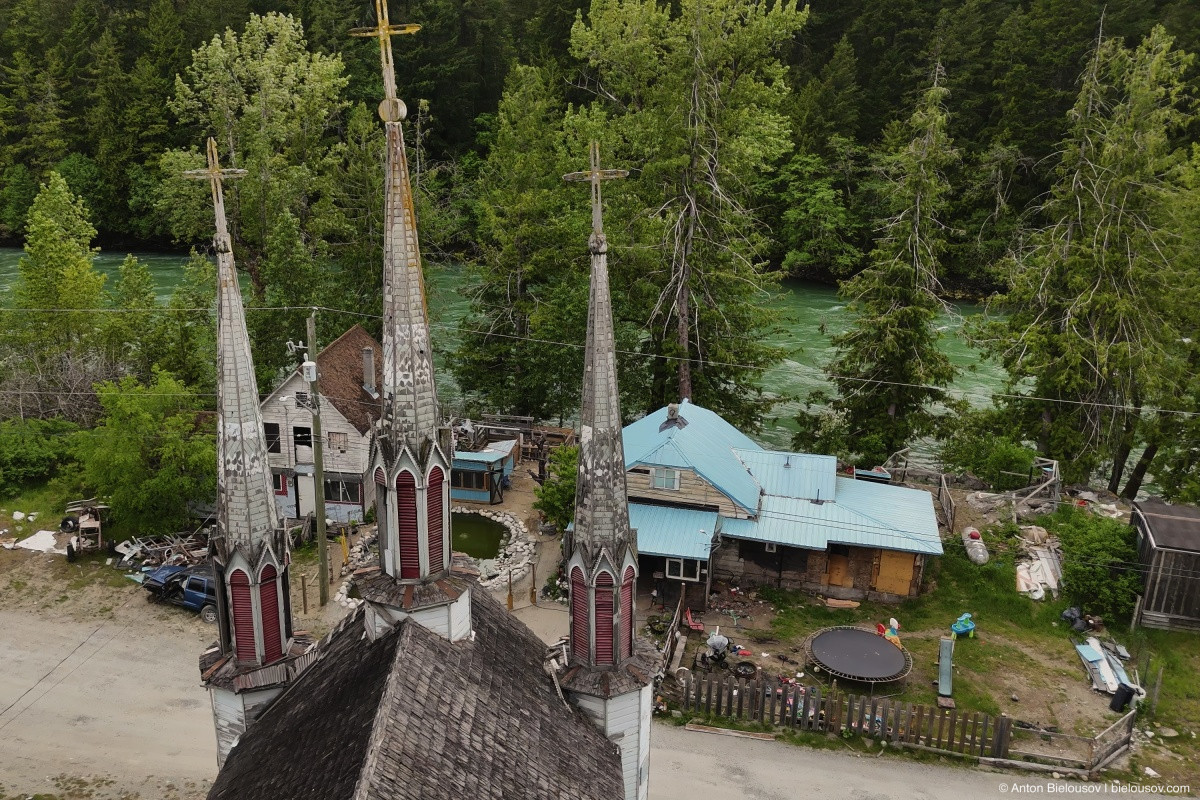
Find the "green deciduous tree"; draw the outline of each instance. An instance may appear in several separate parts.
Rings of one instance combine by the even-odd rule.
[[[1068,599],[1088,613],[1097,613],[1109,617],[1127,617],[1131,612],[1142,582],[1142,574],[1135,567],[1138,562],[1134,528],[1115,520],[1099,517],[1067,507],[1047,519],[1046,528],[1059,537],[1063,552],[1063,589]]]
[[[546,521],[556,526],[559,531],[565,531],[574,518],[577,473],[578,469],[578,446],[561,446],[551,451],[548,460],[547,477],[544,483],[534,490],[536,499],[533,507],[542,513]]]
[[[167,533],[186,527],[190,502],[212,502],[216,493],[216,444],[211,417],[200,414],[201,403],[184,384],[161,372],[146,386],[131,378],[101,384],[97,389],[103,411],[99,426],[79,439],[79,454],[86,485],[109,500],[115,519],[143,533]]]
[[[562,119],[564,104],[556,90],[553,70],[518,65],[510,72],[507,90],[499,108],[490,154],[481,171],[478,208],[481,255],[472,272],[479,281],[472,295],[472,312],[451,366],[463,391],[485,400],[490,407],[541,418],[568,416],[578,405],[582,354],[554,342],[581,342],[586,324],[586,281],[582,276],[587,257],[582,234],[586,200],[562,182],[562,174],[572,169]]]
[[[23,485],[52,477],[61,470],[71,469],[74,462],[74,444],[72,435],[79,429],[77,425],[61,419],[11,419],[0,421],[0,497],[17,493]]]
[[[339,96],[346,83],[339,58],[309,52],[299,20],[275,13],[250,18],[241,34],[231,30],[196,49],[184,75],[177,77],[170,108],[181,121],[217,138],[224,163],[247,170],[247,177],[226,191],[226,208],[238,263],[250,273],[259,294],[267,289],[261,263],[278,217],[286,212],[297,218],[303,232],[318,232],[323,221],[312,212],[320,195],[334,191],[339,166],[331,136],[344,103]],[[194,216],[172,230],[178,238],[195,241],[209,236],[211,221],[202,226]],[[182,176],[163,171],[163,202],[189,192]],[[207,190],[199,185],[189,193],[201,197]]]

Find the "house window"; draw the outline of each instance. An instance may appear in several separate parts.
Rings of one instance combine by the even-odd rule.
[[[666,558],[666,577],[686,581],[700,581],[700,560],[694,559]]]
[[[311,408],[312,406],[309,392],[298,391],[295,395],[295,401],[297,408]]]
[[[357,482],[352,482],[336,480],[326,480],[324,484],[326,501],[334,503],[357,504],[361,502],[361,484]]]
[[[680,487],[680,472],[674,469],[658,468],[652,470],[652,486],[654,489],[671,490],[678,490]]]
[[[777,543],[771,542],[765,542],[764,545],[764,549],[766,553],[777,553]]]
[[[840,544],[836,544],[830,543],[828,546],[828,551],[830,555],[845,556],[850,556],[849,546]]]
[[[330,449],[344,454],[348,448],[348,433],[329,432],[328,437],[328,445]]]
[[[276,495],[284,496],[288,495],[287,475],[281,473],[273,476],[274,482],[274,491]]]
[[[293,427],[293,440],[294,446],[297,450],[302,447],[308,448],[312,448],[313,442],[311,428],[307,427]]]
[[[451,473],[451,487],[474,490],[488,490],[490,485],[489,478],[489,473],[481,471],[453,470]]]
[[[268,453],[281,453],[280,428],[278,423],[264,422],[264,431]]]

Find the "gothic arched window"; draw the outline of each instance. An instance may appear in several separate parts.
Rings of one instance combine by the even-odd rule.
[[[614,632],[614,584],[613,577],[609,572],[602,571],[597,574],[595,594],[595,621],[596,665],[614,664],[613,636]]]
[[[229,581],[231,596],[231,607],[233,622],[235,652],[238,660],[244,662],[257,662],[257,655],[251,589],[247,573],[239,568],[230,573]]]
[[[428,548],[428,558],[430,574],[442,571],[445,567],[444,524],[444,508],[443,495],[444,473],[441,468],[436,466],[430,471],[427,486]]]
[[[586,662],[589,656],[590,647],[589,636],[589,610],[588,593],[582,571],[578,566],[572,570],[570,582],[571,620],[571,639],[574,656],[578,659]]]
[[[401,471],[396,479],[397,495],[397,515],[399,534],[400,577],[406,579],[420,577],[416,486],[414,477],[410,472]]]
[[[266,564],[260,574],[259,596],[260,600],[260,610],[263,628],[264,663],[269,663],[279,659],[283,654],[278,595],[277,590],[277,571],[273,565]]]

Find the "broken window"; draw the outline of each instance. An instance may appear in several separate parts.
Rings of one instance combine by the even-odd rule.
[[[348,433],[329,432],[328,437],[328,445],[330,449],[345,454],[348,448]]]
[[[268,453],[281,453],[280,431],[280,427],[278,423],[263,422],[264,431]]]
[[[326,480],[324,484],[326,501],[333,503],[352,503],[356,504],[361,502],[361,483],[336,480]]]

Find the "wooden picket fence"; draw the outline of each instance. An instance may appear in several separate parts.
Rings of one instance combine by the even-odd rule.
[[[1100,769],[1119,756],[1130,746],[1136,713],[1133,709],[1093,739],[1044,730],[1015,728],[1011,717],[949,709],[852,694],[818,686],[802,687],[770,681],[738,679],[730,675],[688,674],[681,683],[683,712],[725,717],[794,730],[856,734],[906,747],[968,757],[994,759],[1001,763],[1029,768],[1050,764],[1086,771]]]
[[[977,712],[963,712],[846,693],[817,687],[782,686],[771,681],[741,680],[728,676],[687,675],[683,683],[683,711],[720,716],[797,730],[839,733],[847,731],[905,746],[967,756],[1007,758],[1011,734],[1011,719],[1005,715],[993,716]]]

